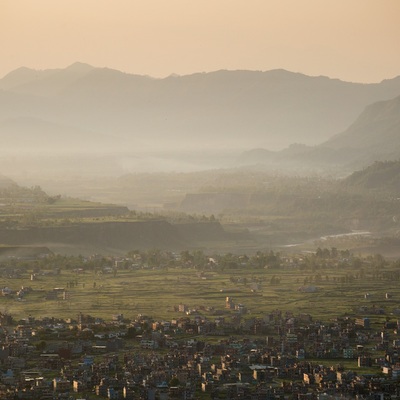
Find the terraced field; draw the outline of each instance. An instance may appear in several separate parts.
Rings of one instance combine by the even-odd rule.
[[[170,319],[180,315],[177,310],[178,304],[185,304],[191,312],[211,317],[219,315],[231,316],[235,311],[225,310],[225,300],[227,296],[232,297],[235,304],[243,304],[248,311],[244,318],[262,317],[276,309],[298,313],[309,313],[315,318],[325,321],[338,316],[369,316],[372,322],[398,318],[394,314],[399,306],[400,290],[397,282],[383,279],[373,279],[372,272],[366,271],[363,277],[345,283],[342,278],[350,272],[345,269],[323,270],[323,278],[314,283],[304,284],[312,275],[310,271],[302,271],[296,268],[284,269],[247,269],[199,271],[193,268],[179,267],[172,267],[160,269],[124,269],[112,270],[108,273],[100,271],[90,271],[83,268],[80,273],[69,270],[62,270],[59,275],[51,271],[41,271],[32,282],[30,279],[31,271],[27,268],[19,278],[4,278],[2,285],[16,290],[24,286],[32,287],[32,291],[20,299],[13,295],[0,297],[0,310],[9,312],[16,318],[23,318],[30,314],[37,317],[50,316],[75,318],[79,312],[110,319],[113,314],[122,313],[129,319],[140,313],[163,319]],[[55,299],[45,299],[54,288],[63,288]],[[385,299],[385,293],[391,293],[390,299]],[[279,283],[270,283],[279,276]]]

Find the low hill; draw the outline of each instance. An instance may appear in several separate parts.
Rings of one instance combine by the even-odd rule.
[[[377,190],[392,194],[396,196],[400,196],[400,161],[396,161],[376,162],[364,169],[353,173],[343,181],[343,186],[368,190]]]
[[[181,217],[179,223],[172,223],[161,217],[157,217],[151,214],[131,211],[126,207],[59,196],[50,196],[38,186],[31,188],[22,187],[5,177],[0,176],[0,247],[7,248],[19,256],[30,253],[22,249],[48,247],[51,251],[66,254],[90,254],[94,253],[123,254],[135,249],[148,249],[152,248],[178,250],[201,246],[208,242],[225,242],[231,240],[231,235],[224,230],[220,223],[214,220],[201,220],[189,217],[185,219]]]
[[[14,181],[9,178],[5,176],[0,174],[0,190],[3,189],[9,188],[17,185]]]
[[[5,225],[9,228],[18,227],[16,228],[23,229],[32,225],[48,225],[53,223],[57,224],[59,220],[66,218],[92,218],[101,217],[116,218],[129,213],[128,207],[87,201],[74,198],[64,197],[60,195],[49,195],[39,186],[35,186],[30,188],[21,186],[6,177],[0,176],[0,202],[1,206],[0,221],[0,225]]]
[[[231,235],[225,231],[218,222],[203,222],[180,224],[173,224],[163,220],[148,220],[144,221],[87,222],[75,223],[62,226],[34,226],[23,229],[5,229],[0,227],[0,243],[9,246],[47,246],[50,250],[63,254],[90,254],[94,253],[109,254],[125,254],[130,251],[137,249],[143,250],[148,249],[165,249],[177,251],[207,245],[220,243],[223,247],[223,243],[230,240]]]

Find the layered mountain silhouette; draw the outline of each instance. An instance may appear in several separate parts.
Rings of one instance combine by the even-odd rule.
[[[323,144],[326,146],[335,149],[351,148],[367,150],[370,153],[382,152],[388,154],[395,153],[400,151],[400,96],[391,100],[378,102],[368,106],[352,125],[344,132],[336,135]]]
[[[334,135],[347,129],[367,105],[391,99],[400,94],[400,77],[373,84],[351,83],[325,77],[312,77],[283,70],[265,71],[220,71],[156,79],[146,76],[133,75],[106,68],[96,68],[86,64],[76,63],[67,68],[38,71],[21,67],[0,79],[0,135],[9,139],[10,146],[14,148],[12,137],[16,137],[20,146],[43,148],[56,148],[60,146],[75,149],[83,146],[87,150],[118,148],[123,149],[187,149],[252,148],[279,149],[294,143],[304,143],[310,146],[322,144],[336,153],[343,147],[350,148],[338,135],[329,142],[325,142]],[[364,112],[383,112],[384,102]],[[360,121],[352,128],[354,136],[357,129],[362,128]],[[295,156],[300,157],[296,148]]]
[[[393,99],[377,102],[367,106],[359,116],[346,130],[333,136],[326,141],[317,146],[291,145],[287,149],[277,152],[273,152],[263,149],[256,149],[243,153],[239,163],[249,165],[258,163],[273,166],[279,165],[287,168],[302,167],[306,170],[339,167],[340,171],[344,169],[351,172],[357,169],[366,167],[375,161],[395,160],[400,158],[400,96]]]

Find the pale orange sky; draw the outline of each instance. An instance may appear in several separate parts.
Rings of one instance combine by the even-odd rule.
[[[348,81],[374,82],[400,75],[400,0],[140,0],[0,0],[0,77],[21,66],[40,69],[65,67],[77,61],[85,62],[98,67],[109,67],[132,73],[163,77],[174,73],[181,74],[222,69],[267,70],[281,68],[310,75],[323,75]]]

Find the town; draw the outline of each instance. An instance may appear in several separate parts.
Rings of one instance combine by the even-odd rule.
[[[63,257],[46,254],[24,259],[10,258],[2,261],[1,276],[8,285],[2,288],[0,324],[1,399],[10,399],[255,399],[396,398],[400,393],[400,327],[396,288],[400,270],[398,262],[385,260],[382,256],[356,257],[345,251],[318,248],[313,254],[303,255],[260,252],[250,256],[229,254],[208,256],[199,251],[176,253],[161,251],[133,252],[125,257]],[[140,299],[137,293],[129,292],[116,298],[114,290],[123,291],[131,279],[139,292],[146,284],[146,292],[153,293],[154,285],[163,296],[154,298],[154,305],[128,303],[128,298]],[[167,296],[184,286],[189,287],[183,298]],[[163,279],[163,285],[157,280],[151,282],[150,277]],[[317,307],[323,301],[323,314]],[[301,303],[313,302],[303,309]],[[13,287],[23,281],[24,287]],[[369,292],[362,292],[364,287],[370,287]],[[282,297],[274,299],[276,291]],[[48,309],[46,317],[41,307]],[[83,298],[91,298],[87,305]]]

